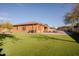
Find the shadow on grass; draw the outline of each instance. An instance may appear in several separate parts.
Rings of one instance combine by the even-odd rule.
[[[4,38],[10,38],[16,40],[20,40],[11,34],[0,34],[0,46],[3,46],[4,43],[2,42],[6,39]],[[1,53],[3,49],[4,48],[0,48],[0,56],[5,56],[7,54],[1,54]]]
[[[65,31],[65,33],[66,33],[78,43],[79,43],[79,33],[71,31]]]
[[[40,36],[36,35],[38,36],[32,36],[32,38],[36,38],[37,39],[38,37],[38,40],[43,39],[47,40],[50,39],[62,41],[71,42],[77,43],[75,41],[67,40],[60,38],[62,39],[58,38],[52,37],[45,35],[38,35]]]
[[[1,53],[3,49],[4,48],[0,48],[0,56],[5,56],[7,54],[1,54]]]
[[[13,35],[11,34],[0,34],[0,40],[5,40],[5,38],[10,38],[16,40],[20,40]]]

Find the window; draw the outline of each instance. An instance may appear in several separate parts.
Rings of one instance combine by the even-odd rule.
[[[18,30],[18,27],[15,28]]]
[[[26,28],[24,27],[22,27],[22,30],[26,30]]]

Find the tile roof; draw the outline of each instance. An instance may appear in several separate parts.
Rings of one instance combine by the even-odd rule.
[[[28,22],[21,24],[17,24],[12,26],[18,26],[29,25],[38,24],[46,26],[46,24],[43,24],[39,22],[40,23],[37,22],[32,21]]]

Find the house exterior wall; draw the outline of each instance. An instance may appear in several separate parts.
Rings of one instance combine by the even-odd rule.
[[[48,28],[48,32],[55,32],[57,30],[55,29]]]
[[[33,22],[29,23],[23,24],[14,25],[12,29],[10,30],[13,32],[32,32],[33,31],[38,33],[49,32],[54,32],[56,30],[52,28],[51,29],[48,25],[37,23],[31,23]]]
[[[44,26],[40,25],[37,25],[37,32],[44,32]]]
[[[44,32],[44,26],[39,24],[35,24],[37,25],[26,25],[22,26],[18,25],[19,26],[14,26],[12,30],[10,31],[15,32],[28,32],[32,30],[34,30],[39,33],[42,32]]]

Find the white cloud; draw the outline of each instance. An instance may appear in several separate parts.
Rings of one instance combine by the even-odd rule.
[[[4,17],[0,16],[0,20],[4,20],[7,21],[11,19],[7,17]]]

